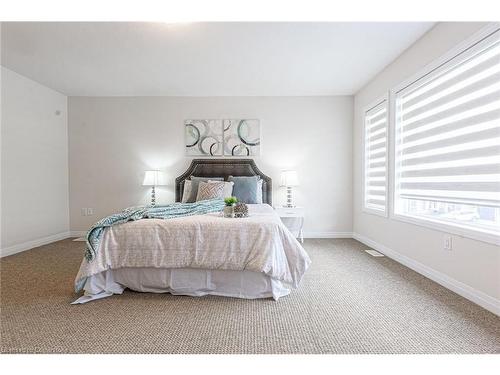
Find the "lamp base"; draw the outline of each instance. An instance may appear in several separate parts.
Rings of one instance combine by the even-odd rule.
[[[151,197],[151,206],[155,206],[156,204],[155,190],[155,186],[152,186]]]
[[[285,205],[284,206],[284,207],[289,208],[293,208],[296,206],[293,204],[292,193],[292,188],[291,186],[287,186],[287,200]]]

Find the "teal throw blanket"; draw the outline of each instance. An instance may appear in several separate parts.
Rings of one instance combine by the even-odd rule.
[[[104,218],[99,221],[91,227],[87,234],[85,257],[87,261],[93,260],[97,253],[102,235],[106,227],[124,223],[130,221],[151,218],[162,219],[166,219],[203,214],[222,211],[225,202],[221,199],[211,199],[192,203],[176,203],[158,206],[143,206],[127,208],[121,212]]]

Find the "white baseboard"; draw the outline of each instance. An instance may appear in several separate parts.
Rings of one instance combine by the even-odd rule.
[[[475,303],[497,315],[500,316],[500,300],[499,300],[473,288],[470,286],[448,276],[406,256],[386,246],[376,242],[363,235],[357,233],[353,233],[353,238],[378,251],[400,263],[458,294],[463,297]]]
[[[86,236],[87,232],[88,231],[70,231],[69,234],[70,232],[70,237],[82,237]]]
[[[304,232],[304,238],[353,238],[353,233],[351,232]]]
[[[3,257],[15,254],[24,251],[37,247],[41,246],[70,237],[70,232],[64,232],[30,241],[8,247],[0,249],[0,257]]]

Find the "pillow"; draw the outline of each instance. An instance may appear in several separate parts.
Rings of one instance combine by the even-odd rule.
[[[234,182],[224,182],[224,187],[223,198],[231,197],[233,192],[233,188]],[[218,181],[210,180],[207,182],[212,183],[216,183],[220,181]]]
[[[256,203],[258,204],[262,204],[263,202],[263,194],[262,190],[263,186],[263,180],[261,179],[258,180],[257,190]]]
[[[243,176],[236,176],[238,177],[229,176],[228,180],[234,182],[233,195],[237,197],[240,202],[249,204],[253,204],[257,203],[257,198],[258,176],[249,176],[251,177]]]
[[[222,177],[199,177],[191,176],[191,192],[187,201],[189,203],[195,202],[197,196],[199,183],[202,182],[208,182],[208,180],[222,181],[225,179]]]
[[[219,198],[223,199],[223,195],[225,184],[224,182],[200,182],[196,199],[197,202],[203,200]]]
[[[184,183],[184,187],[181,202],[183,203],[187,203],[191,193],[192,185],[191,180],[185,180]]]

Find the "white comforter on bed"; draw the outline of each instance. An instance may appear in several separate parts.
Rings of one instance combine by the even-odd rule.
[[[225,218],[217,213],[169,219],[143,219],[109,227],[104,232],[96,258],[90,262],[83,260],[75,281],[112,269],[136,267],[169,268],[194,268],[214,270],[245,270],[263,273],[296,288],[310,263],[309,257],[300,244],[282,223],[272,208],[266,204],[249,205],[249,217],[238,219]]]

